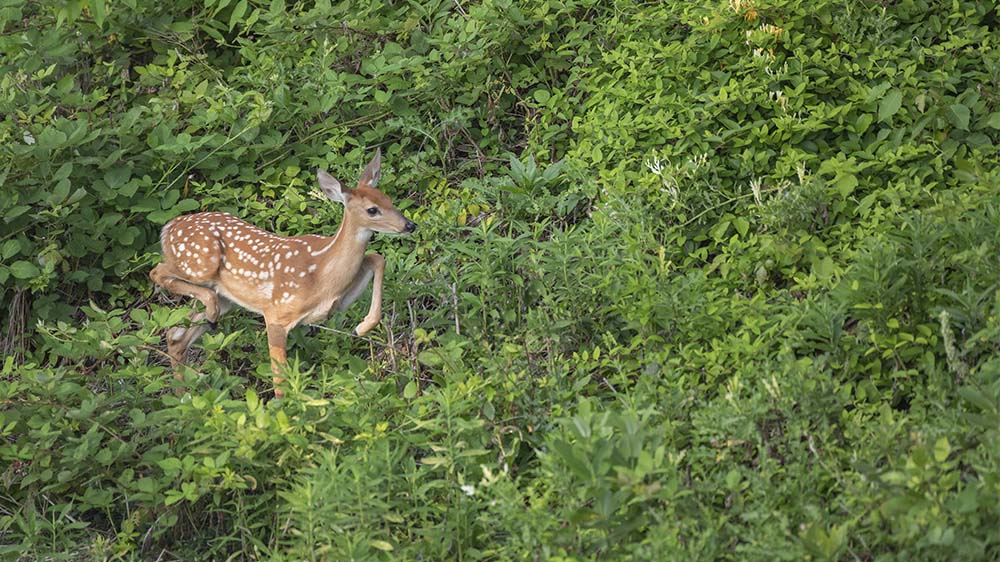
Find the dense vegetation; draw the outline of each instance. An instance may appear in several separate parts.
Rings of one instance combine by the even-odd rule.
[[[733,0],[701,3],[579,0],[364,2],[74,0],[56,3],[0,0],[0,347],[0,557],[17,559],[442,560],[963,560],[1000,558],[1000,108],[1000,49],[996,3],[976,0]],[[186,318],[193,303],[154,291],[146,275],[159,258],[158,227],[179,213],[223,209],[281,234],[334,233],[342,210],[316,194],[316,167],[352,183],[376,146],[384,151],[382,188],[422,227],[412,239],[379,239],[372,247],[388,259],[384,322],[368,340],[303,326],[291,334],[288,395],[272,400],[264,326],[252,313],[231,313],[201,344],[197,361],[178,383],[164,360],[163,331]],[[358,304],[326,325],[344,331],[365,313]]]

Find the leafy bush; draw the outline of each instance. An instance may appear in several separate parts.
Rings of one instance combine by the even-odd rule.
[[[52,5],[13,0],[0,4],[0,304],[4,358],[0,375],[0,552],[15,559],[713,559],[988,559],[998,557],[998,314],[1000,68],[994,3],[966,1],[736,0],[711,4],[532,0],[410,4],[208,0],[166,3],[81,0]],[[227,210],[280,234],[333,233],[341,213],[313,195],[316,167],[349,182],[375,146],[384,151],[384,189],[422,227],[411,241],[375,241],[388,262],[383,327],[368,339],[338,333],[358,311],[335,315],[321,331],[304,327],[290,334],[292,358],[286,399],[271,400],[262,325],[252,314],[232,314],[200,342],[197,362],[175,374],[167,368],[162,333],[188,317],[189,305],[153,291],[146,276],[158,259],[159,227],[178,214],[203,209]]]

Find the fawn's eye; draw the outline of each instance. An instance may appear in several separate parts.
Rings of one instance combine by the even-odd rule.
[[[373,217],[379,214],[380,214],[380,210],[378,209],[379,208],[374,206],[367,209],[367,213],[371,216]]]

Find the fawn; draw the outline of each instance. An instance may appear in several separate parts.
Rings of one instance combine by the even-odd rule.
[[[167,331],[168,354],[173,368],[181,365],[189,346],[209,329],[235,304],[262,315],[265,321],[276,396],[281,397],[281,370],[286,361],[287,333],[298,324],[322,321],[334,310],[343,311],[373,282],[372,298],[367,315],[355,329],[356,334],[363,335],[380,323],[383,279],[385,259],[377,253],[364,254],[373,233],[411,234],[417,226],[395,208],[389,198],[376,188],[380,175],[381,153],[378,149],[353,190],[343,188],[340,182],[321,169],[316,172],[323,194],[345,206],[344,217],[335,236],[307,235],[287,237],[274,234],[222,212],[205,212],[179,216],[167,223],[161,231],[162,262],[150,272],[151,281],[171,292],[196,298],[204,304],[206,311],[191,314],[192,325],[188,327],[175,326]]]

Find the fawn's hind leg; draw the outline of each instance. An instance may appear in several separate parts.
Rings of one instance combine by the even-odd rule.
[[[190,317],[191,323],[199,323],[188,327],[176,326],[168,329],[166,335],[168,355],[173,369],[183,364],[185,355],[190,345],[200,337],[226,312],[232,307],[232,303],[218,294],[215,290],[189,282],[182,277],[173,268],[162,262],[154,268],[150,274],[151,280],[171,293],[189,296],[201,301],[205,307],[205,312],[194,312]],[[199,324],[207,319],[209,325]]]
[[[191,325],[187,327],[181,326],[175,326],[167,330],[166,336],[168,353],[172,367],[176,368],[184,362],[185,355],[190,346],[199,338],[214,327],[215,321],[202,322],[208,319],[206,313],[196,312],[190,315]],[[216,321],[232,308],[232,303],[219,295],[218,300],[218,312]]]
[[[151,280],[171,293],[193,297],[205,304],[205,314],[207,319],[212,322],[217,321],[220,315],[219,306],[220,297],[217,292],[212,289],[192,283],[184,279],[181,274],[164,263],[160,263],[150,273]]]

